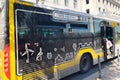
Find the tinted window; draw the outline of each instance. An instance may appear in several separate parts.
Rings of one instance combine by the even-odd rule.
[[[22,67],[23,63],[30,63],[28,62],[33,61],[35,62],[37,54],[38,56],[39,51],[43,52],[44,54],[42,59],[44,60],[42,61],[49,59],[46,56],[49,51],[53,52],[54,47],[60,46],[57,45],[61,45],[62,40],[59,39],[62,37],[63,28],[66,26],[62,23],[52,21],[52,19],[51,14],[34,11],[24,10],[18,10],[16,11],[17,15],[15,16],[16,20],[16,44],[17,60],[18,60],[17,63],[19,69],[18,70],[18,74],[20,74],[22,70]],[[28,56],[29,54],[29,58]],[[54,43],[54,46],[53,45]],[[23,61],[24,60],[26,61]]]
[[[95,36],[100,36],[100,31],[101,27],[100,24],[102,20],[100,19],[94,18],[94,25],[93,23],[94,27],[94,32]]]
[[[88,24],[71,24],[70,27],[72,28],[72,32],[77,33],[81,33],[90,32],[89,29],[89,28]]]

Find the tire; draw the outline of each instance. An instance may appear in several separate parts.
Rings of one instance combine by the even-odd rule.
[[[88,54],[83,54],[80,60],[80,73],[84,73],[89,71],[92,65],[92,59],[90,55]]]

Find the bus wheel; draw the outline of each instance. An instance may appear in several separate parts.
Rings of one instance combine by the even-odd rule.
[[[83,54],[80,61],[80,73],[84,73],[88,71],[89,71],[92,65],[92,59],[90,55],[88,54]]]

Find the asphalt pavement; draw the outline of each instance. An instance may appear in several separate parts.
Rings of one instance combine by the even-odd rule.
[[[120,62],[118,62],[118,59],[114,59],[114,60],[109,61],[101,64],[101,68],[102,66],[101,71],[101,78],[99,78],[99,76],[98,65],[93,66],[91,70],[88,72],[83,74],[77,73],[71,75],[60,80],[120,80]]]

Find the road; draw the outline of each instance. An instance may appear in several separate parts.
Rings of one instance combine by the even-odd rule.
[[[115,59],[108,62],[105,62],[101,64],[102,66],[102,70],[101,68],[102,75],[101,73],[102,79],[100,80],[120,80],[120,67],[119,69],[120,66],[118,66],[118,61],[119,60]],[[77,73],[71,75],[60,80],[97,80],[98,76],[99,76],[98,71],[98,65],[94,65],[96,66],[93,66],[89,72],[83,74]]]

